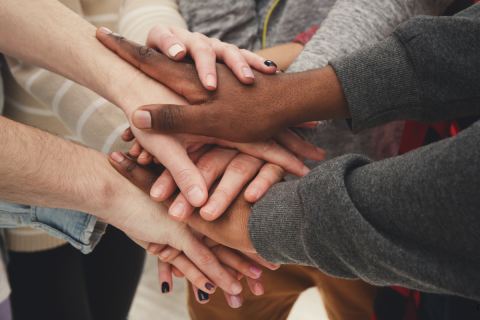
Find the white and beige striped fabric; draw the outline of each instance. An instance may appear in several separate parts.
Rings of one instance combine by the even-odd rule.
[[[120,135],[128,126],[127,119],[121,110],[92,91],[58,75],[10,57],[6,57],[9,68],[4,68],[3,76],[5,84],[5,104],[4,115],[16,121],[37,127],[81,143],[107,154],[113,150],[127,151],[129,145],[121,140]],[[144,44],[149,30],[158,23],[172,24],[187,29],[186,23],[178,12],[177,0],[61,0],[63,4],[97,27],[104,26],[134,41]],[[51,237],[42,231],[24,228],[7,229],[7,242],[10,250],[23,252],[47,250],[65,244],[65,241]]]

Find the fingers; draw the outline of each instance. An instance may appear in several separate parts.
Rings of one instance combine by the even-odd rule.
[[[183,251],[191,260],[199,270],[200,270],[217,285],[225,291],[234,295],[238,294],[242,291],[242,287],[239,281],[226,270],[225,267],[220,264],[213,252],[206,247],[204,243],[195,238],[193,239],[188,239],[182,247]],[[191,281],[201,289],[206,288],[208,294],[208,286],[203,285],[198,285],[199,282]],[[180,267],[179,269],[188,277],[188,276]],[[179,267],[174,263],[175,259],[171,263]]]
[[[226,292],[224,292],[226,298],[229,305],[233,308],[237,308],[241,306],[242,304],[242,294],[232,295]],[[236,276],[237,272],[231,268],[230,268],[227,266],[225,266],[226,270],[231,274],[235,276]]]
[[[131,156],[137,158],[138,158],[144,149],[143,148],[137,140],[135,140],[132,144],[129,150],[130,157]]]
[[[324,150],[304,140],[298,135],[289,129],[287,129],[275,135],[274,138],[278,143],[282,145],[287,149],[297,155],[313,160],[322,160],[325,158],[326,154]]]
[[[158,261],[158,280],[163,294],[167,294],[171,292],[173,289],[173,283],[172,278],[171,265],[168,263],[163,262],[159,260]]]
[[[223,173],[230,162],[238,153],[238,151],[233,149],[214,148],[199,159],[196,164],[197,167],[202,174],[207,184],[207,188],[210,188],[213,184]],[[184,221],[194,210],[196,208],[190,205],[183,194],[179,194],[178,196],[172,204],[169,210],[169,214],[172,219],[176,221]],[[238,194],[240,192],[241,188],[237,193]]]
[[[215,290],[215,286],[210,279],[209,279],[196,267],[194,263],[183,254],[181,254],[170,262],[173,265],[190,281],[198,288],[199,288],[206,293],[212,294]]]
[[[115,151],[110,154],[109,161],[112,166],[120,173],[129,180],[135,185],[144,191],[148,193],[153,183],[158,179],[158,174],[147,170],[143,168],[134,161],[128,158],[122,153],[118,151]]]
[[[123,141],[127,142],[132,141],[135,137],[129,126],[124,132],[121,137]]]
[[[246,189],[244,195],[245,199],[250,202],[255,202],[261,198],[268,190],[272,185],[281,181],[287,174],[282,168],[276,165],[268,163],[261,168],[259,173]]]
[[[241,251],[242,254],[250,259],[267,268],[271,270],[276,270],[281,267],[280,266],[280,265],[268,262],[262,258],[260,256],[258,253],[247,252]]]
[[[168,56],[172,59],[178,61],[182,60],[186,56],[186,51],[185,47],[182,42],[174,35],[169,27],[163,24],[159,24],[152,28],[149,32],[147,39],[146,45],[151,48],[158,49],[163,53]]]
[[[310,121],[312,122],[307,122],[299,124],[293,127],[302,128],[313,128],[317,126],[318,125],[318,121]]]
[[[219,217],[229,206],[236,198],[248,181],[250,181],[256,174],[264,162],[263,160],[244,154],[238,154],[228,165],[220,182],[206,204],[201,208],[200,213],[205,220],[212,221]]]
[[[174,193],[177,188],[177,185],[172,175],[169,170],[165,170],[160,176],[154,184],[150,192],[151,197],[156,201],[164,201],[170,197]],[[194,152],[189,154],[190,159],[194,163],[196,163],[200,157],[211,149],[213,147],[210,145],[204,145],[199,149]]]
[[[178,268],[172,265],[171,264],[171,269],[174,276],[178,278],[183,278],[185,277],[183,273],[182,272],[178,270]]]
[[[253,279],[249,277],[246,277],[247,282],[253,294],[258,296],[264,294],[264,289],[263,280],[261,277],[257,279]]]
[[[192,283],[192,288],[196,299],[199,303],[204,304],[208,303],[210,299],[210,295],[207,293],[199,289]]]
[[[275,74],[277,69],[277,66],[273,61],[267,60],[259,55],[247,50],[243,49],[240,50],[243,56],[249,65],[259,71],[269,74]]]
[[[250,84],[254,82],[255,78],[254,74],[244,56],[238,47],[234,45],[225,43],[218,40],[216,42],[213,38],[211,45],[219,60],[224,61],[226,65],[230,68],[241,82],[245,84]]]
[[[294,154],[288,151],[274,140],[270,139],[262,142],[243,144],[235,144],[238,150],[242,152],[274,164],[278,165],[288,172],[297,176],[302,177],[310,171]]]
[[[199,78],[205,88],[209,90],[215,90],[217,86],[217,78],[216,65],[217,57],[215,52],[211,45],[210,39],[203,35],[199,33],[191,33],[189,36],[189,41],[187,47],[189,52],[195,63]]]
[[[222,245],[219,245],[212,248],[211,249],[214,254],[223,265],[228,266],[237,271],[251,278],[256,279],[261,276],[262,270],[258,266],[253,263],[247,258],[238,254],[238,253],[231,249]]]

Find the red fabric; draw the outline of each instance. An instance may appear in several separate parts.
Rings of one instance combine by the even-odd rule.
[[[453,119],[434,124],[426,124],[415,121],[406,121],[399,150],[402,155],[410,151],[420,147],[424,145],[424,141],[429,127],[432,127],[440,136],[443,139],[454,136],[460,132],[460,128],[456,120]]]
[[[315,33],[316,33],[319,28],[319,26],[314,26],[309,30],[298,35],[293,41],[295,43],[299,43],[305,46],[311,39]]]

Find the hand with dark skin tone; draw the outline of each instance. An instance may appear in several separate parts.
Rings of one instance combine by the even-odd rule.
[[[141,107],[133,113],[133,123],[138,129],[166,133],[186,133],[197,134],[220,138],[234,142],[250,142],[266,140],[284,129],[306,122],[329,119],[350,118],[350,113],[344,94],[334,71],[331,66],[300,73],[268,75],[254,71],[255,83],[247,85],[241,83],[227,66],[217,63],[218,87],[213,92],[205,89],[199,79],[194,64],[188,61],[176,62],[150,48],[126,41],[120,36],[113,34],[96,34],[102,43],[127,61],[155,79],[163,83],[187,99],[194,106],[162,105],[150,105]]]

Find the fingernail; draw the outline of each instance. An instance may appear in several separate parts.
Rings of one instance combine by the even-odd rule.
[[[215,78],[214,76],[209,74],[209,75],[206,76],[206,80],[207,86],[215,88],[216,87]]]
[[[140,129],[150,129],[152,125],[152,120],[150,112],[142,110],[138,110],[133,113],[133,121],[136,127]]]
[[[151,196],[155,198],[159,198],[163,196],[165,192],[165,187],[164,189],[163,185],[155,185],[151,190]]]
[[[184,207],[183,203],[179,202],[171,208],[170,209],[170,214],[176,217],[182,217],[185,210],[185,205]]]
[[[200,301],[204,301],[209,299],[209,294],[208,294],[203,291],[199,289],[198,290],[198,296]]]
[[[185,50],[184,49],[184,48],[178,44],[174,44],[176,45],[171,46],[169,50],[168,51],[169,55],[173,58],[174,57],[179,53]]]
[[[235,295],[240,294],[241,290],[242,292],[242,287],[240,283],[233,283],[231,287],[231,291],[232,293],[230,294]]]
[[[100,27],[99,30],[101,33],[107,34],[111,34],[113,32],[109,29],[104,27]]]
[[[258,189],[254,188],[253,188],[247,192],[253,196],[258,199],[258,198],[260,191]]]
[[[217,208],[217,203],[214,201],[210,201],[201,209],[204,211],[208,213],[213,215],[215,212]]]
[[[162,293],[168,293],[170,291],[170,287],[168,282],[163,282],[162,285]]]
[[[170,255],[171,254],[171,250],[172,249],[168,248],[167,249],[163,251],[159,254],[159,258],[160,256],[161,260],[163,260],[167,259]]]
[[[316,150],[318,151],[316,152],[323,156],[327,155],[326,154],[326,152],[322,149],[317,147]]]
[[[273,66],[276,68],[277,68],[277,66],[274,62],[270,60],[266,60],[265,62],[264,60],[264,64],[268,67]]]
[[[237,308],[241,306],[242,305],[242,301],[240,295],[231,295],[230,297],[231,305],[233,308]]]
[[[243,68],[242,71],[244,77],[247,78],[253,78],[253,79],[255,78],[253,72],[250,68]]]
[[[254,286],[254,290],[256,295],[260,295],[264,294],[264,289],[262,284],[260,283],[256,283]]]
[[[259,276],[262,272],[262,270],[257,267],[253,266],[252,265],[249,269],[254,275]]]
[[[159,244],[154,243],[150,243],[148,247],[147,248],[147,253],[151,255],[155,255],[159,249]]]
[[[111,155],[112,160],[113,160],[118,163],[122,162],[124,159],[125,158],[123,154],[117,151],[114,151]]]
[[[304,166],[303,169],[304,174],[308,174],[310,171],[310,169],[308,167]]]
[[[204,200],[204,194],[200,188],[196,186],[195,186],[191,188],[190,188],[187,193],[187,198],[188,198],[190,203],[195,206],[198,205],[200,205]]]
[[[282,71],[284,70],[278,69],[277,68],[276,73],[282,73],[282,74],[286,72]]]
[[[211,291],[215,288],[213,284],[207,282],[205,285],[205,288],[209,291]]]

